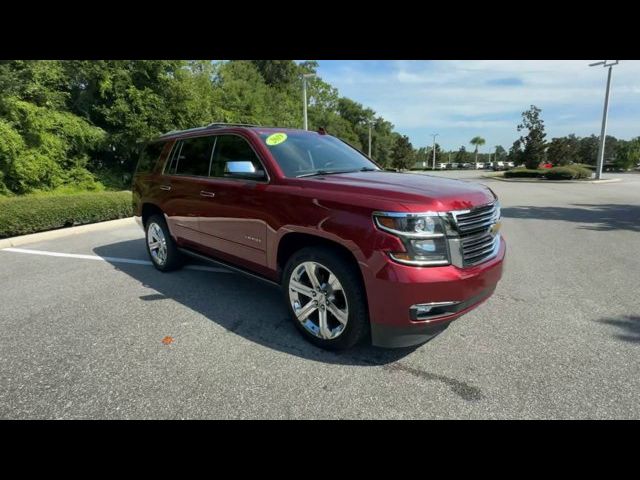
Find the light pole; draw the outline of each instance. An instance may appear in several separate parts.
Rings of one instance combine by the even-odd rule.
[[[435,162],[436,158],[435,141],[436,136],[439,136],[438,132],[434,134],[432,134],[433,138],[433,169],[435,172]]]
[[[307,107],[307,78],[315,77],[316,75],[312,73],[302,74],[303,84],[303,106],[304,126],[304,130],[308,130]]]
[[[372,127],[373,121],[371,120],[369,120],[369,128],[368,147],[368,154],[369,158],[371,158],[372,150]]]
[[[608,108],[610,93],[610,88],[612,72],[612,66],[619,64],[619,59],[612,63],[607,63],[607,60],[599,62],[588,65],[591,67],[601,65],[608,68],[607,84],[606,89],[604,106],[599,149],[597,160],[596,178],[598,181],[601,177],[604,160],[607,121],[608,113]]]

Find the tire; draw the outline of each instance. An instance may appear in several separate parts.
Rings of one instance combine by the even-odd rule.
[[[179,251],[170,233],[163,215],[155,214],[148,219],[145,225],[145,243],[148,254],[155,268],[163,272],[167,272],[181,268],[184,263],[183,257]],[[161,242],[160,246],[152,249],[150,245],[157,242]]]
[[[294,325],[308,341],[324,350],[344,350],[349,349],[369,336],[369,320],[365,289],[356,267],[337,250],[323,246],[303,248],[292,255],[285,266],[282,282],[284,297]],[[308,273],[310,267],[313,272],[319,288],[313,288],[314,283]],[[323,313],[325,319],[324,328],[320,327]]]

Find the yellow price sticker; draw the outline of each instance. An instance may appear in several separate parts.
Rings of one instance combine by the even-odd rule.
[[[279,132],[281,133],[275,133],[271,135],[266,138],[266,144],[270,146],[274,146],[282,143],[287,140],[287,135],[284,133]]]

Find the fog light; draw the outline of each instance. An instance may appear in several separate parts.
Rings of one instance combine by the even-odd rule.
[[[413,243],[414,248],[419,252],[426,253],[431,253],[436,251],[436,245],[434,240],[414,240]]]
[[[417,305],[415,308],[416,314],[419,316],[423,314],[425,314],[431,311],[433,307],[425,305]]]

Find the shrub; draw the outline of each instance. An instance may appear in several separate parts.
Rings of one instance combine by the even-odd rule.
[[[77,225],[129,217],[133,215],[131,192],[123,191],[119,192],[97,192],[68,195],[51,194],[19,196],[0,198],[0,238],[9,237]]]
[[[582,167],[586,169],[588,169],[594,172],[597,168],[597,166],[595,165],[586,164],[582,163],[574,163],[567,166],[572,167]]]
[[[504,178],[538,178],[542,176],[545,172],[541,170],[537,169],[516,168],[514,169],[508,170],[504,172]]]
[[[550,180],[561,180],[582,179],[586,179],[591,178],[592,171],[588,169],[581,166],[575,165],[568,165],[570,166],[556,167],[549,169],[545,172],[545,177]]]

